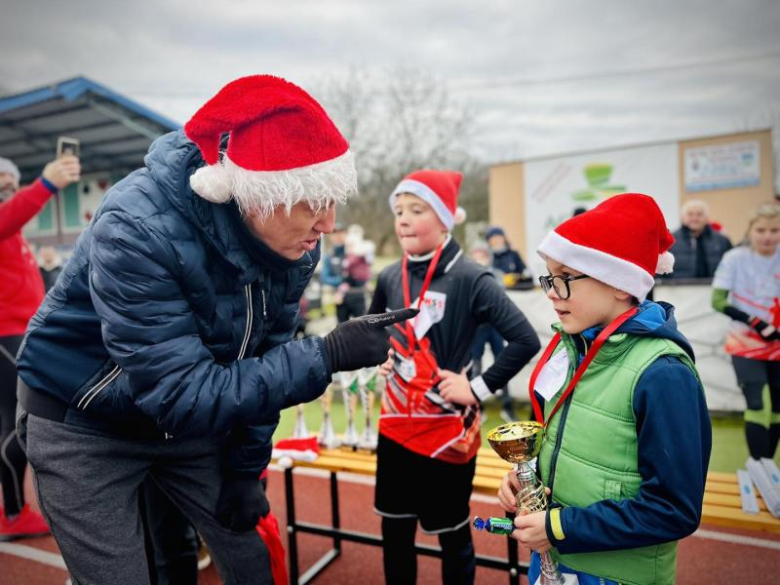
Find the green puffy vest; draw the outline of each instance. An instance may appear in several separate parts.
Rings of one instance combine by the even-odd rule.
[[[605,499],[622,500],[638,495],[641,479],[638,469],[638,447],[633,401],[635,387],[644,370],[661,356],[677,356],[698,376],[692,362],[684,350],[670,340],[614,333],[604,344],[580,380],[571,397],[554,471],[553,500],[564,506],[584,507]],[[675,541],[659,545],[606,552],[561,554],[553,547],[550,554],[558,561],[573,569],[631,585],[674,584],[677,545]],[[560,422],[566,406],[562,406],[548,425],[538,461],[544,484],[548,485],[552,473],[551,462],[556,449]],[[569,352],[570,369],[564,389],[572,377],[577,360],[575,344],[567,334],[562,333],[562,340],[557,349]],[[545,418],[549,415],[561,392],[545,404]]]

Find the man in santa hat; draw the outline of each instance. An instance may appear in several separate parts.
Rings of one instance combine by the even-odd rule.
[[[30,323],[18,362],[21,412],[18,425],[36,476],[39,501],[76,584],[149,583],[138,504],[139,485],[150,477],[195,526],[208,545],[224,584],[271,583],[268,551],[254,526],[268,508],[258,477],[271,455],[271,438],[283,408],[318,398],[335,372],[376,365],[387,360],[389,345],[385,328],[414,314],[411,310],[345,322],[328,335],[291,342],[300,298],[320,258],[320,237],[334,229],[335,206],[356,193],[356,174],[349,146],[321,106],[301,88],[274,76],[251,76],[231,82],[199,110],[182,131],[163,136],[152,145],[143,167],[112,187],[48,297]]]

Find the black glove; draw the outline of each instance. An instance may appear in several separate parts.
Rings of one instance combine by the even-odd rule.
[[[753,317],[746,313],[732,306],[728,306],[724,309],[724,313],[733,319],[745,323],[757,332],[764,340],[771,341],[780,340],[780,332],[770,324],[757,317]]]
[[[419,313],[418,309],[406,308],[381,314],[367,315],[340,324],[330,333],[324,337],[325,352],[332,372],[347,371],[353,371],[365,367],[370,367],[384,363],[387,359],[387,355],[390,348],[389,337],[390,332],[385,328],[415,316]]]
[[[261,482],[256,475],[235,475],[225,477],[221,489],[217,507],[217,520],[224,527],[235,532],[244,532],[255,528],[260,517],[266,516],[271,510]]]
[[[764,340],[771,341],[780,340],[780,333],[775,327],[759,318],[754,317],[748,323]]]

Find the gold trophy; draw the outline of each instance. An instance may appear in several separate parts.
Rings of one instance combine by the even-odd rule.
[[[522,421],[505,424],[492,429],[487,436],[488,441],[493,449],[502,459],[515,464],[515,472],[520,488],[516,496],[518,512],[526,509],[529,513],[547,510],[547,499],[544,486],[536,476],[535,467],[532,463],[541,449],[544,430],[543,425],[537,422]],[[541,552],[540,556],[541,572],[537,585],[575,585],[579,582],[575,574],[562,574],[548,552]]]

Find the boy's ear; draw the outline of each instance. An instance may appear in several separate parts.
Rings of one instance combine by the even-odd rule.
[[[629,301],[633,300],[633,295],[627,292],[618,289],[613,287],[613,294],[615,299],[622,302]]]

